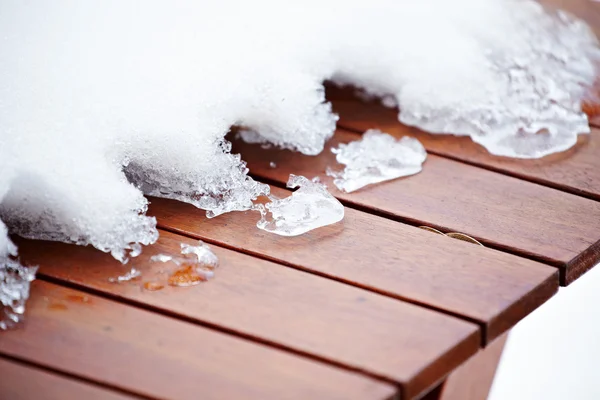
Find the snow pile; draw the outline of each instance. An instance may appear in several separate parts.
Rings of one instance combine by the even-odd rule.
[[[593,83],[598,49],[594,38],[585,25],[561,13],[546,13],[538,4],[527,0],[370,0],[308,0],[301,3],[227,0],[221,2],[112,0],[93,2],[31,0],[0,2],[0,218],[13,233],[28,237],[90,244],[124,262],[158,238],[154,219],[145,215],[147,204],[144,194],[179,199],[207,210],[208,216],[251,208],[254,198],[268,193],[268,187],[248,178],[246,166],[222,139],[233,124],[244,128],[245,137],[316,155],[333,132],[337,118],[324,98],[323,81],[329,79],[341,84],[350,83],[400,106],[400,121],[432,131],[470,136],[495,154],[523,157],[537,157],[573,146],[577,134],[589,131],[580,103],[584,90]],[[0,231],[0,260],[7,260],[10,246],[2,224]]]
[[[357,190],[367,185],[416,174],[422,170],[422,165],[427,156],[425,149],[417,139],[406,136],[398,140],[394,139],[391,135],[372,129],[364,133],[361,139],[345,144],[340,144],[338,148],[330,149],[336,156],[337,163],[347,165],[341,172],[328,167],[326,174],[334,178],[334,183],[339,190],[349,193]]]

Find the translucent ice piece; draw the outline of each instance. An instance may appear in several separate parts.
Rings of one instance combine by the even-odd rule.
[[[198,246],[192,246],[185,243],[181,243],[181,255],[195,254],[197,258],[197,262],[201,267],[211,269],[211,270],[217,268],[219,263],[218,258],[210,248],[210,247],[203,242],[198,240]]]
[[[172,260],[173,258],[173,257],[168,255],[162,254],[158,254],[153,256],[150,258],[150,261],[155,262],[167,262]]]
[[[328,192],[325,185],[310,180],[302,176],[296,176],[291,174],[286,187],[292,188],[301,187],[287,198],[281,199],[272,198],[272,202],[268,203],[264,206],[257,207],[263,216],[256,226],[260,229],[283,236],[296,236],[320,227],[332,224],[341,221],[344,216],[344,208],[340,202]],[[271,218],[266,217],[270,211]]]
[[[141,276],[141,271],[137,270],[137,269],[132,267],[128,272],[122,275],[115,278],[109,278],[109,282],[116,283],[127,282],[137,278]]]
[[[349,193],[368,185],[418,173],[422,170],[422,164],[426,158],[426,151],[418,140],[411,137],[404,137],[398,141],[390,135],[377,130],[367,130],[361,139],[347,144],[340,144],[338,148],[332,148],[331,151],[335,154],[337,162],[347,165],[343,171],[335,171],[330,168],[327,169],[327,175],[333,176],[335,186],[342,191]]]
[[[177,266],[176,270],[172,271],[166,283],[172,286],[177,286],[181,287],[197,285],[214,277],[214,270],[218,267],[219,263],[218,258],[208,245],[199,240],[197,245],[190,245],[186,243],[181,243],[181,256],[174,256],[163,254],[158,254],[151,257],[149,261],[166,263],[171,262]],[[164,287],[163,282],[147,282],[144,287],[148,290],[158,290]]]
[[[4,257],[0,256],[0,330],[5,330],[11,328],[22,320],[25,309],[25,303],[29,296],[30,284],[35,278],[37,267],[29,267],[21,265],[16,258],[9,256]]]

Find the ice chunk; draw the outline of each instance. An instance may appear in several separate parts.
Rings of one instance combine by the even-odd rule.
[[[181,255],[189,255],[194,254],[196,257],[196,263],[204,269],[210,269],[212,270],[218,267],[218,258],[208,245],[201,241],[198,241],[198,243],[195,247],[186,243],[181,243]]]
[[[345,144],[340,144],[338,148],[332,148],[331,151],[335,154],[338,163],[346,165],[345,169],[341,171],[336,171],[328,167],[327,175],[334,177],[334,184],[342,191],[349,193],[368,185],[418,173],[421,169],[427,155],[425,149],[417,139],[411,137],[407,137],[397,140],[390,135],[377,130],[369,130],[363,134],[362,139]]]
[[[10,328],[22,321],[25,310],[25,303],[29,296],[30,284],[35,278],[37,267],[27,266],[21,265],[15,256],[9,255],[2,256],[0,253],[0,330],[5,330]]]
[[[141,276],[141,272],[137,269],[132,267],[126,273],[115,278],[109,278],[109,282],[115,283],[119,283],[126,282],[139,278]]]
[[[320,227],[336,223],[342,220],[344,216],[344,206],[328,192],[325,185],[310,180],[304,177],[291,174],[286,187],[293,188],[300,187],[288,197],[283,199],[277,199],[273,197],[271,202],[258,208],[261,213],[261,218],[257,224],[257,228],[283,236],[296,236]]]
[[[163,263],[171,261],[173,258],[172,256],[163,254],[158,254],[151,257],[150,256],[150,261],[155,262],[163,262]]]

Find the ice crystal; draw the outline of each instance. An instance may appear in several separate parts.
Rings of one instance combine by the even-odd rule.
[[[346,165],[345,170],[337,171],[331,168],[327,168],[327,175],[334,177],[334,183],[338,189],[349,193],[368,185],[415,174],[421,171],[422,165],[426,158],[426,151],[417,139],[410,137],[404,137],[398,141],[389,135],[378,130],[370,130],[365,132],[360,140],[350,142],[331,149],[335,155],[338,163]]]
[[[290,189],[300,187],[288,197],[283,199],[271,198],[271,202],[257,207],[261,213],[261,218],[257,224],[257,228],[283,236],[296,236],[320,227],[336,223],[342,220],[344,216],[344,206],[326,190],[326,186],[318,182],[312,181],[304,177],[291,174],[287,185]]]
[[[5,330],[10,328],[22,321],[25,310],[25,303],[29,296],[30,284],[35,278],[37,267],[25,266],[20,264],[14,255],[6,255],[4,256],[0,254],[0,330]]]

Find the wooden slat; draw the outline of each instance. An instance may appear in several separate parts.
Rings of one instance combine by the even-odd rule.
[[[411,398],[428,388],[477,351],[481,339],[477,325],[430,310],[232,251],[212,246],[221,263],[214,279],[204,284],[190,288],[167,287],[154,293],[140,288],[140,281],[129,284],[113,284],[108,281],[109,277],[122,273],[123,267],[109,256],[89,248],[49,243],[28,242],[19,245],[22,258],[40,265],[40,272],[85,287],[177,316],[343,366],[396,382],[402,386],[406,398]],[[143,254],[130,262],[143,272],[145,279],[153,279],[166,265],[148,260],[155,253],[179,254],[181,242],[195,243],[191,239],[161,231],[159,242],[145,250]]]
[[[474,237],[487,245],[551,264],[561,268],[564,281],[569,283],[600,261],[600,202],[573,195],[434,155],[429,155],[422,172],[413,176],[370,186],[349,194],[338,191],[325,173],[327,166],[342,169],[328,148],[360,138],[357,134],[339,129],[321,154],[313,157],[287,151],[262,149],[258,146],[237,142],[233,150],[241,152],[251,171],[256,175],[282,184],[286,182],[290,173],[311,177],[318,176],[328,185],[332,194],[350,204],[394,218],[403,219],[415,224],[432,226],[444,231],[457,231]],[[274,161],[278,166],[273,169],[268,166],[269,161]]]
[[[126,395],[108,389],[71,379],[36,368],[0,358],[0,399],[11,400],[117,400],[139,399],[137,397]]]
[[[540,3],[553,9],[559,9],[567,11],[581,19],[585,20],[595,33],[600,37],[600,4],[598,4],[596,0],[536,0]]]
[[[328,91],[333,99],[334,110],[340,115],[339,126],[362,133],[369,129],[376,128],[398,137],[408,135],[419,139],[428,152],[468,163],[492,170],[600,201],[600,130],[593,127],[591,135],[579,135],[577,145],[568,151],[551,155],[540,159],[526,160],[492,156],[481,146],[473,142],[470,138],[430,134],[401,124],[397,118],[397,110],[386,108],[376,102],[362,102],[352,98],[349,92],[330,87]]]
[[[318,229],[296,237],[281,237],[255,228],[258,217],[256,212],[232,213],[206,220],[203,211],[187,204],[161,199],[152,199],[149,213],[157,217],[159,225],[192,236],[208,240],[289,265],[392,296],[465,317],[478,322],[484,326],[484,341],[494,339],[554,294],[558,286],[556,269],[537,263],[456,240],[432,234],[423,230],[347,208],[343,222]],[[273,187],[273,193],[285,197],[290,193]]]
[[[295,399],[320,398],[343,399],[384,399],[393,396],[395,389],[390,385],[352,373],[213,331],[209,329],[45,282],[35,281],[32,286],[32,295],[29,301],[26,324],[18,329],[2,333],[0,352],[74,375],[153,398],[186,399]],[[89,260],[78,259],[81,272],[87,267],[93,268],[93,257]]]

